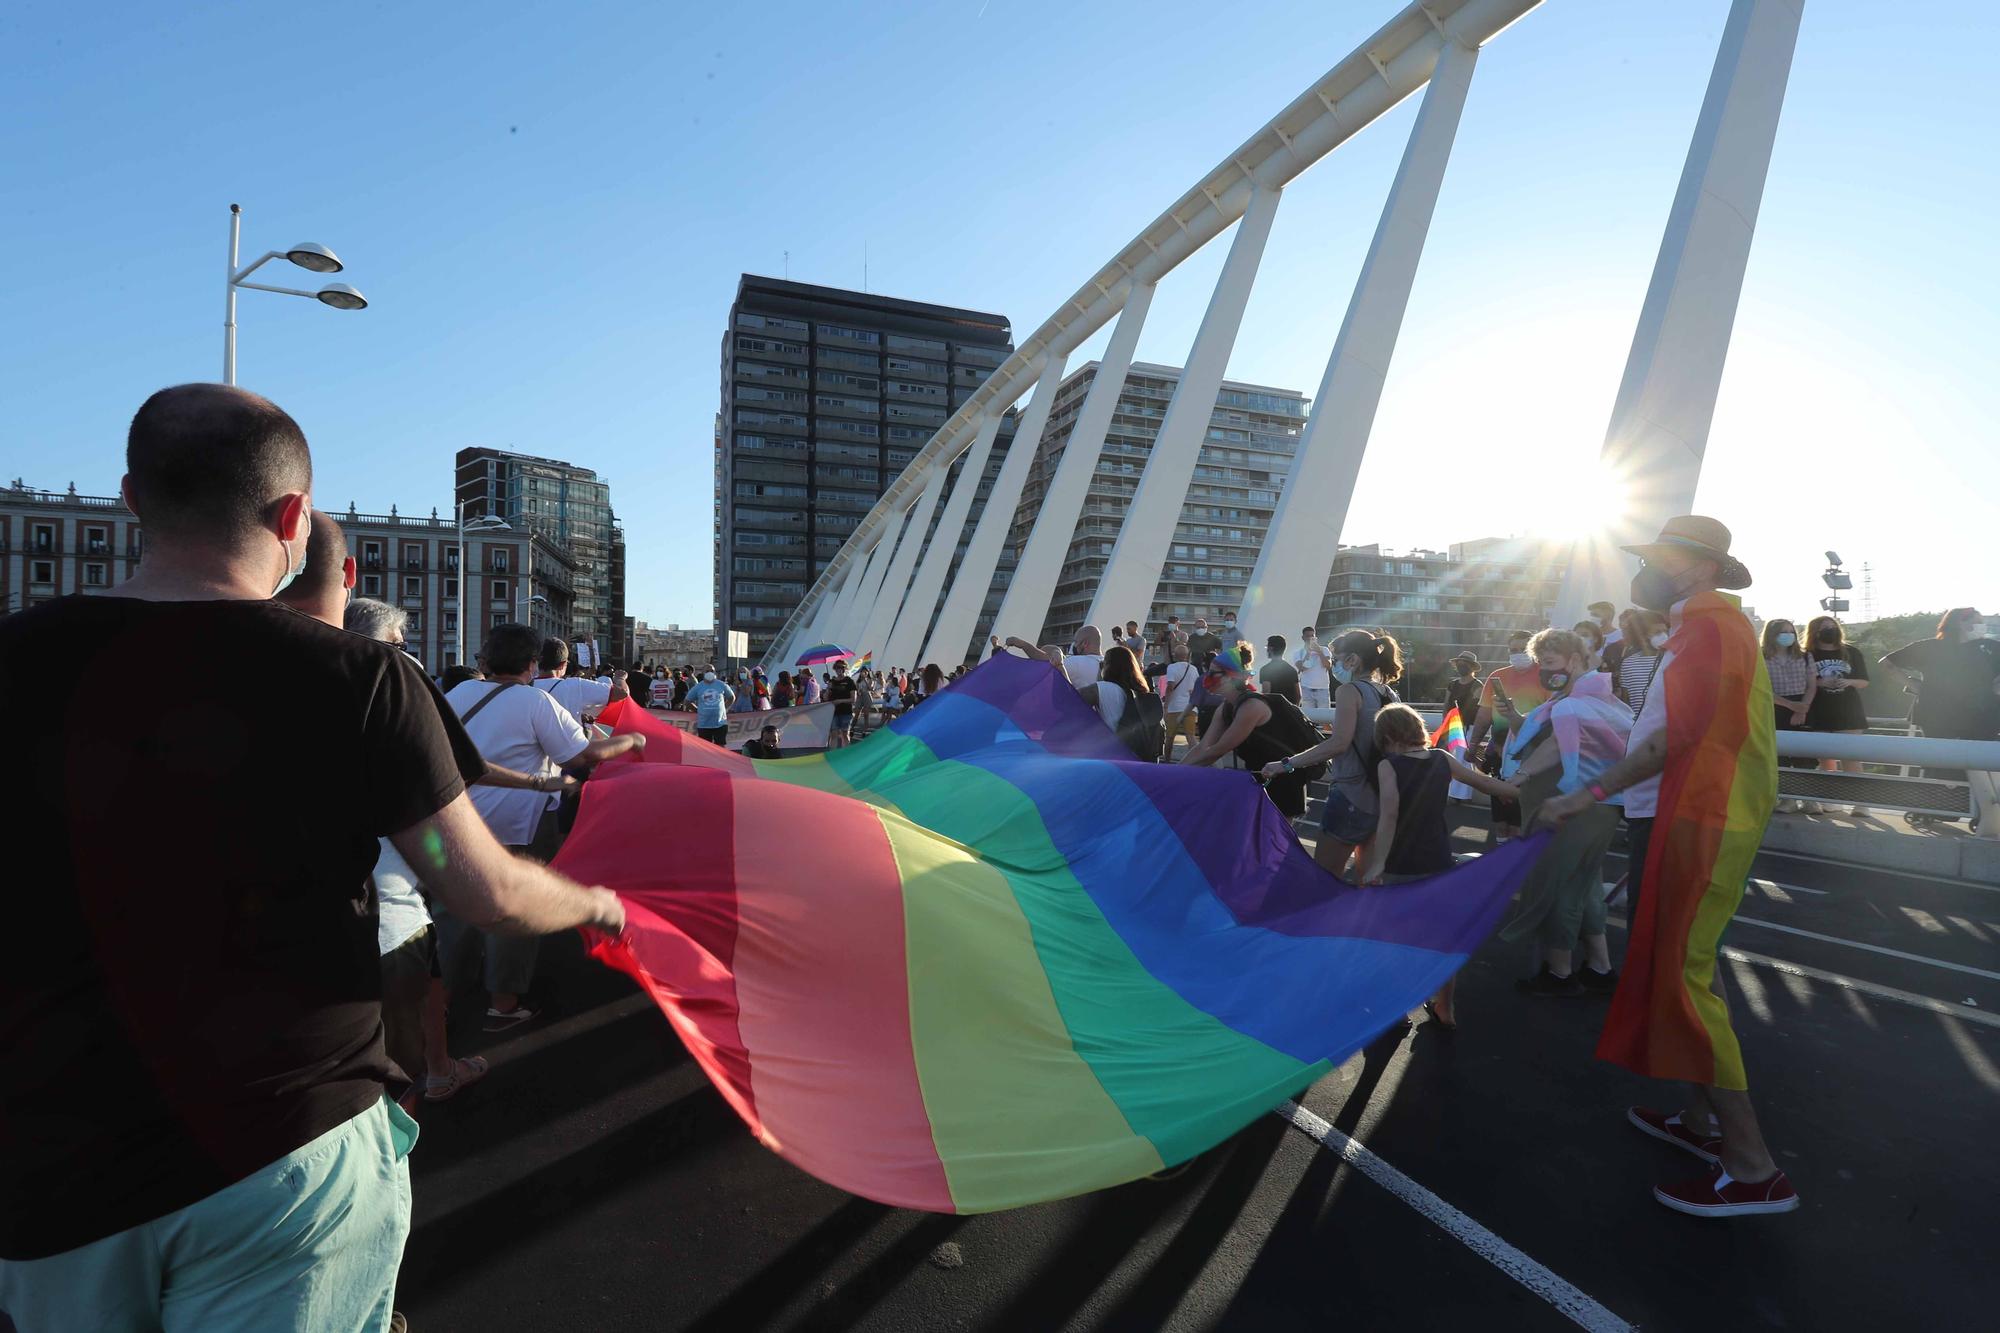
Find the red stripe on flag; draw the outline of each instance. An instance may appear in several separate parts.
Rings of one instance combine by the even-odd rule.
[[[761,1138],[764,1130],[755,1105],[749,1056],[742,1040],[733,968],[738,936],[737,872],[734,839],[727,836],[681,836],[677,831],[729,830],[734,821],[734,785],[726,774],[697,768],[607,764],[586,785],[575,827],[553,867],[581,883],[613,888],[627,906],[626,936],[616,941],[586,930],[592,956],[633,976],[659,1004],[686,1045],[729,1102]],[[670,987],[658,978],[677,978]]]

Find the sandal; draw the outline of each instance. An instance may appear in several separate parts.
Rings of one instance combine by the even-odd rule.
[[[449,1099],[460,1090],[484,1077],[490,1070],[490,1064],[484,1057],[475,1056],[467,1058],[454,1060],[451,1073],[442,1077],[429,1075],[424,1095],[424,1101],[441,1101]]]

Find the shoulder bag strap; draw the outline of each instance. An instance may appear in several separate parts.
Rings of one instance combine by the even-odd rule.
[[[460,717],[461,725],[467,724],[501,692],[518,682],[500,682]]]

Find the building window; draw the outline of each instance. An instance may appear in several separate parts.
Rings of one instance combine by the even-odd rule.
[[[422,576],[406,575],[403,580],[403,598],[408,599],[420,598],[422,593]]]
[[[362,545],[362,566],[367,569],[380,569],[383,561],[382,544],[378,541],[364,541]]]
[[[54,566],[53,561],[39,560],[32,562],[30,573],[30,580],[33,585],[52,585],[54,581]]]
[[[445,553],[444,561],[446,569],[454,572],[458,569],[459,559],[459,553],[457,547],[450,547]]]
[[[370,597],[381,597],[381,580],[380,575],[363,575],[361,582],[362,595]]]
[[[102,563],[87,563],[84,567],[84,586],[89,587],[107,587],[106,566]]]
[[[507,623],[507,613],[503,612],[493,612],[491,618],[491,626],[497,626]]]
[[[421,545],[405,543],[403,550],[403,564],[406,569],[421,569],[423,565],[423,549]]]
[[[142,530],[136,526],[128,527],[127,548],[127,557],[137,557],[141,555],[143,550],[143,537]]]
[[[509,551],[505,548],[494,548],[489,553],[489,569],[494,572],[507,572],[509,565]]]
[[[106,528],[99,526],[85,527],[85,549],[90,554],[106,554],[109,549],[108,533]]]
[[[458,594],[458,581],[456,577],[448,577],[443,580],[442,595],[447,598],[456,598]]]
[[[501,579],[494,579],[491,584],[491,595],[494,600],[505,600],[509,594],[508,581]]]
[[[53,524],[37,523],[32,526],[31,549],[38,554],[52,554],[55,550],[55,528]]]

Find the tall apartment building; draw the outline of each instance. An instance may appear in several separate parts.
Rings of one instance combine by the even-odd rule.
[[[546,635],[568,635],[574,558],[544,534],[523,531],[466,535],[467,601],[461,604],[458,529],[453,519],[402,515],[394,505],[387,514],[361,513],[352,504],[346,512],[329,511],[345,532],[347,551],[356,560],[356,594],[398,605],[409,615],[405,633],[410,649],[434,672],[456,662],[462,604],[466,656],[476,653],[488,627],[509,620],[525,620]],[[0,608],[12,612],[67,594],[110,591],[136,571],[143,548],[142,525],[118,497],[44,491],[17,483],[0,491]]]
[[[435,672],[460,661],[461,624],[465,660],[478,654],[487,629],[509,621],[529,624],[545,636],[570,637],[576,560],[548,534],[530,529],[465,534],[464,569],[460,567],[459,531],[454,518],[442,517],[433,508],[429,516],[402,516],[394,505],[388,514],[363,513],[351,504],[347,511],[330,515],[341,525],[356,566],[355,594],[380,600],[403,609],[410,616],[404,632],[410,649]]]
[[[484,447],[461,449],[455,459],[455,498],[468,518],[496,515],[517,529],[545,533],[575,560],[572,636],[593,639],[618,662],[631,660],[625,632],[623,535],[612,509],[608,486],[594,471],[562,461]]]
[[[1120,619],[1137,618],[1150,627],[1170,615],[1215,617],[1240,605],[1306,418],[1308,400],[1300,391],[1232,381],[1222,384],[1152,606],[1119,611]],[[1134,362],[1124,382],[1039,641],[1067,643],[1082,624],[1181,374],[1180,368]],[[1093,361],[1068,375],[1060,386],[1016,515],[1011,543],[1017,552],[1026,543],[1099,365]],[[1021,626],[998,631],[1024,635]]]
[[[1488,667],[1505,663],[1507,638],[1512,632],[1544,628],[1559,594],[1568,556],[1567,544],[1524,538],[1489,538],[1452,545],[1447,553],[1422,549],[1398,553],[1373,544],[1340,547],[1324,600],[1319,624],[1325,632],[1357,626],[1383,628],[1405,646],[1412,671],[1423,676],[1441,673],[1451,656],[1470,649]]]
[[[715,597],[718,638],[731,629],[747,631],[752,658],[764,653],[776,632],[874,503],[936,430],[1012,351],[1010,325],[1003,316],[745,274],[741,279],[721,348],[721,405],[715,475],[718,542]]]

